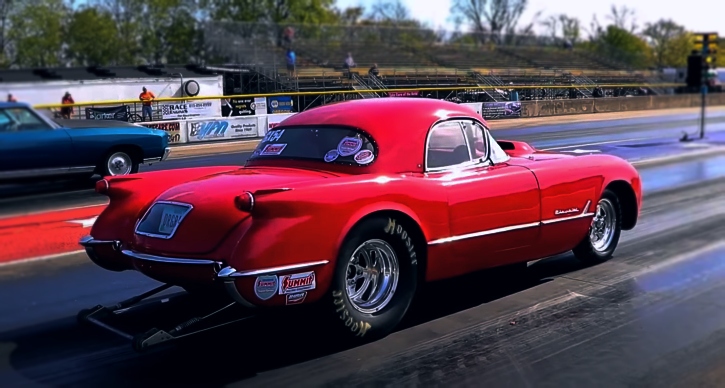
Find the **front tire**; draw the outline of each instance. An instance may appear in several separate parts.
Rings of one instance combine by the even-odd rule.
[[[404,317],[409,308],[416,293],[418,278],[418,258],[423,248],[411,233],[411,228],[398,217],[376,217],[364,221],[353,229],[345,240],[338,255],[336,267],[328,296],[323,306],[329,312],[334,328],[339,331],[343,338],[362,341],[384,337],[394,330]]]
[[[595,209],[595,214],[587,234],[583,240],[572,250],[576,258],[587,264],[594,264],[603,262],[611,258],[618,244],[621,232],[621,222],[622,218],[620,201],[615,193],[607,188],[603,193]]]

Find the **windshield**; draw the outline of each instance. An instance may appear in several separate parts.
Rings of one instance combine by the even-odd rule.
[[[251,161],[288,159],[309,160],[331,163],[358,166],[367,166],[373,163],[377,156],[377,148],[371,138],[359,130],[340,127],[294,127],[290,128],[279,128],[268,132],[262,141],[257,147],[249,159]]]

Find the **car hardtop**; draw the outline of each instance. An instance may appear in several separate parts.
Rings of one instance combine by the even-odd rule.
[[[247,162],[247,167],[264,166],[295,167],[330,170],[345,173],[367,173],[378,174],[383,173],[424,172],[428,134],[435,125],[454,119],[470,120],[479,123],[487,129],[486,121],[471,107],[441,100],[422,98],[404,98],[390,97],[349,101],[322,106],[294,114],[269,131]],[[334,128],[351,131],[350,134],[357,133],[370,142],[374,158],[371,163],[362,165],[355,163],[325,163],[321,160],[317,161],[303,160],[294,157],[286,158],[281,153],[279,158],[256,158],[265,147],[275,145],[285,148],[284,138],[274,136],[284,131],[324,130]],[[268,140],[279,140],[280,144],[274,144]],[[320,150],[317,155],[322,160],[322,154]]]

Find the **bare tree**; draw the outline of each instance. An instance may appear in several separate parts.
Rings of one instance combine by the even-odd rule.
[[[380,0],[372,6],[369,18],[373,20],[379,21],[398,22],[411,20],[409,9],[399,0]]]
[[[454,0],[451,9],[452,16],[458,20],[465,20],[471,25],[475,33],[482,38],[488,29],[496,42],[500,41],[502,32],[514,31],[523,12],[528,4],[528,0]]]
[[[636,18],[634,10],[624,5],[618,10],[615,5],[612,5],[611,10],[611,14],[606,17],[611,20],[615,27],[625,30],[631,33],[633,33],[638,29],[638,25],[636,23]]]

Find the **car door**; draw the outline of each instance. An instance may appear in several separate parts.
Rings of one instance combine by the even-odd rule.
[[[0,179],[20,178],[53,175],[67,173],[72,154],[72,140],[65,130],[52,126],[29,109],[22,107],[0,109]]]
[[[426,166],[428,178],[440,180],[441,187],[445,190],[448,197],[450,234],[448,238],[431,242],[431,244],[448,244],[457,259],[469,270],[474,270],[526,260],[533,244],[537,241],[540,231],[540,193],[537,181],[532,172],[524,167],[506,164],[508,157],[489,136],[485,128],[479,123],[472,120],[456,120],[441,123],[432,128],[427,145]]]

